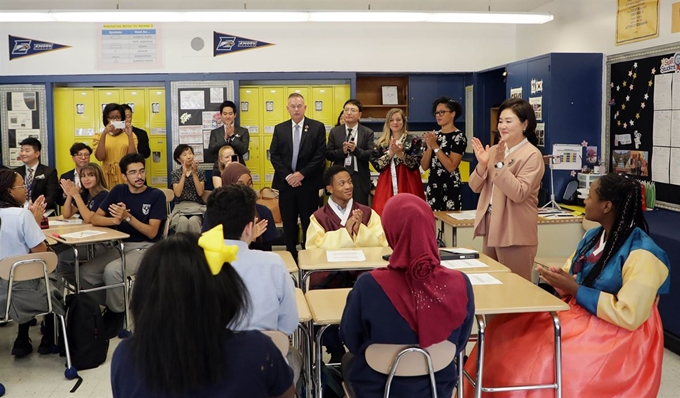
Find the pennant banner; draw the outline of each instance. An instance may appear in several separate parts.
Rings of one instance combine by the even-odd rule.
[[[66,48],[70,48],[70,46],[37,40],[13,36],[9,35],[9,59],[12,60],[14,59],[38,54]]]
[[[274,44],[237,36],[216,32],[214,32],[214,43],[213,48],[215,57],[221,55],[232,53],[237,51],[254,49],[254,48],[270,46]]]

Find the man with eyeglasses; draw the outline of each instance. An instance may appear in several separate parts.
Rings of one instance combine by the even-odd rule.
[[[307,230],[310,222],[310,217],[318,207],[319,199],[319,191],[323,186],[323,175],[326,145],[325,134],[325,127],[321,122],[305,117],[306,107],[303,96],[298,93],[293,93],[288,96],[287,110],[292,118],[275,126],[270,148],[270,159],[275,171],[272,187],[279,190],[279,205],[281,213],[287,250],[297,259],[298,221],[299,216],[302,226],[302,248],[304,249]]]
[[[62,196],[57,177],[57,172],[54,168],[41,164],[40,159],[42,144],[38,139],[29,136],[20,142],[20,158],[24,165],[14,169],[24,180],[27,187],[27,201],[33,202],[43,194],[47,209],[55,209]]]
[[[330,132],[326,149],[326,158],[335,165],[344,166],[351,178],[354,185],[353,200],[358,203],[369,206],[369,195],[371,188],[369,161],[374,145],[374,132],[369,128],[359,123],[363,108],[361,102],[356,99],[350,99],[345,102],[343,109],[345,124],[334,127]]]
[[[158,189],[145,185],[146,170],[144,156],[138,153],[124,155],[119,164],[124,183],[114,186],[91,219],[91,223],[96,226],[112,227],[131,236],[124,243],[127,275],[134,275],[145,250],[161,238],[162,232],[161,226],[167,217],[164,193]],[[123,283],[120,254],[117,250],[110,250],[96,256],[80,269],[81,284],[85,289]],[[105,338],[114,338],[123,326],[124,312],[124,289],[121,287],[92,293],[102,304],[106,304],[107,310],[104,315]]]
[[[75,168],[64,173],[60,176],[59,181],[64,180],[68,180],[73,181],[76,186],[80,188],[81,187],[80,178],[80,171],[84,166],[90,162],[90,158],[93,150],[86,143],[79,142],[72,145],[70,149],[70,153],[75,166]],[[58,204],[64,206],[66,196],[63,191]]]

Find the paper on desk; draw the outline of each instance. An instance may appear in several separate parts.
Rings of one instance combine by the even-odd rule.
[[[457,213],[448,213],[448,216],[458,220],[475,220],[476,212],[475,210],[467,210],[469,211],[464,211]]]
[[[68,238],[77,239],[90,237],[104,234],[107,232],[99,231],[89,230],[86,230],[82,231],[65,234],[60,235],[61,238]]]
[[[338,250],[334,251],[327,251],[326,253],[328,262],[359,262],[366,261],[365,254],[360,250]]]
[[[473,249],[463,248],[442,248],[441,251],[443,251],[456,254],[473,254],[478,253],[478,251]]]
[[[461,259],[459,260],[445,260],[440,263],[445,267],[451,269],[460,269],[475,268],[479,268],[488,267],[488,265],[476,259]]]
[[[466,274],[472,285],[482,285],[499,284],[503,284],[499,280],[487,273],[481,273],[477,274]]]
[[[68,220],[50,220],[49,222],[50,226],[55,226],[72,225],[83,224],[83,220],[81,219],[70,219]]]

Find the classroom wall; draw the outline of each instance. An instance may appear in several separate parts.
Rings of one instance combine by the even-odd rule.
[[[371,24],[345,23],[283,23],[269,24],[169,23],[158,25],[164,62],[162,69],[131,69],[111,71],[98,69],[96,59],[99,31],[96,24],[82,23],[3,23],[0,27],[0,38],[10,35],[68,45],[72,48],[13,60],[8,60],[8,40],[0,40],[0,75],[9,76],[34,75],[151,73],[266,72],[314,71],[389,72],[458,72],[473,71],[515,60],[515,25],[499,25],[419,23],[400,24],[382,23]],[[273,43],[272,46],[213,57],[213,31]],[[202,37],[206,46],[200,51],[192,50],[190,43],[194,37]]]

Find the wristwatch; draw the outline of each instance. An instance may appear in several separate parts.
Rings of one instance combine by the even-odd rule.
[[[496,169],[500,169],[504,166],[504,162],[500,161],[494,165]]]
[[[123,221],[127,222],[128,224],[131,220],[131,217],[129,216],[127,216]]]
[[[440,150],[440,148],[437,148],[433,149],[434,154],[436,155]]]

